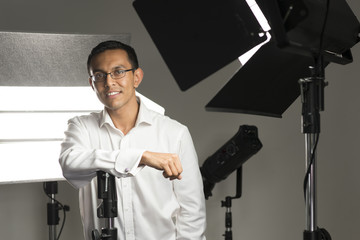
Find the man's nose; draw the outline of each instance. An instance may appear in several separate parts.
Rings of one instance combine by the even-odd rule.
[[[105,81],[105,85],[108,86],[113,85],[115,81],[112,76],[111,72],[107,73],[106,72]]]

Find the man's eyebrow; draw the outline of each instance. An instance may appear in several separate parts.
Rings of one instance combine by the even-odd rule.
[[[123,65],[119,65],[114,67],[113,66],[112,71],[118,69],[125,69],[127,68]],[[101,69],[93,69],[92,72],[101,72],[105,73],[107,72]]]
[[[125,69],[127,68],[123,65],[119,65],[114,67],[113,66],[112,70],[119,69]]]

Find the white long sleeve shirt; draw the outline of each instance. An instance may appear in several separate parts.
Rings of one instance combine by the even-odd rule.
[[[101,200],[97,200],[97,184],[96,171],[101,170],[115,175],[118,204],[118,217],[113,221],[118,233],[118,239],[125,240],[173,240],[177,239],[188,240],[205,240],[204,234],[206,225],[205,204],[201,175],[199,169],[197,157],[189,131],[185,126],[149,109],[140,101],[138,117],[134,128],[126,135],[116,128],[106,110],[88,115],[73,118],[69,120],[62,147],[59,161],[62,167],[64,177],[74,186],[79,189],[80,212],[84,228],[85,240],[91,240],[91,230],[104,228],[104,220],[97,217],[97,208]],[[142,155],[145,150],[156,152],[173,153],[178,154],[183,168],[182,179],[171,181],[163,177],[162,172],[147,166],[138,166]]]

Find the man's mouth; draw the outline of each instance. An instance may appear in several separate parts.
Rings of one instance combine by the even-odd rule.
[[[110,92],[105,95],[109,96],[112,96],[120,93],[121,92]]]

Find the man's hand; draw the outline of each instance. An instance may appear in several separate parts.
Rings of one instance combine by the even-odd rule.
[[[161,153],[145,151],[142,156],[142,158],[140,162],[141,165],[146,165],[150,167],[152,167],[158,170],[163,171],[163,175],[165,178],[169,178],[171,180],[175,179],[179,179],[180,180],[182,178],[181,174],[183,170],[182,167],[180,160],[177,154],[165,153]]]

